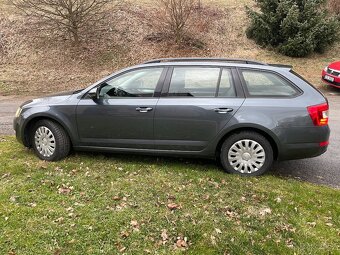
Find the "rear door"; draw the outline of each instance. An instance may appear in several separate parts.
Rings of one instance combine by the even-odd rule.
[[[244,101],[244,97],[240,86],[235,86],[239,81],[235,70],[231,68],[210,67],[200,66],[175,66],[169,69],[165,82],[161,96],[157,104],[154,120],[154,130],[155,148],[161,150],[199,151],[205,148],[230,120],[240,107]]]

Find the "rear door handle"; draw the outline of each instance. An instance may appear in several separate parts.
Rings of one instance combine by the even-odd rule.
[[[153,110],[153,108],[149,107],[138,107],[137,106],[136,111],[138,111],[142,113],[146,113]]]
[[[214,111],[221,114],[225,114],[228,113],[233,112],[233,109],[231,108],[215,108]]]

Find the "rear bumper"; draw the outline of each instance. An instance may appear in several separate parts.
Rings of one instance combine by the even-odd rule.
[[[319,143],[303,143],[299,144],[285,144],[282,149],[282,153],[283,154],[279,155],[279,160],[288,160],[299,159],[316,157],[321,155],[327,151],[328,146],[322,146],[321,147]]]

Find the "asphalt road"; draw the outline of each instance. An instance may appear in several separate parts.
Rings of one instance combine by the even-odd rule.
[[[323,184],[334,187],[340,188],[340,89],[331,89],[326,92],[330,105],[330,123],[331,133],[330,144],[326,153],[321,156],[315,158],[282,162],[275,163],[272,173],[278,175],[294,178],[314,183]],[[32,97],[0,96],[0,135],[14,135],[14,132],[12,128],[12,121],[16,110],[20,104]]]

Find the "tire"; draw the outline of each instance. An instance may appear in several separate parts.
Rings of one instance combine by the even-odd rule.
[[[55,122],[50,120],[45,119],[39,121],[33,125],[33,127],[31,130],[31,142],[33,149],[35,153],[40,159],[48,161],[57,161],[65,158],[69,154],[71,147],[71,143],[69,137],[64,128]]]
[[[220,160],[223,167],[227,172],[244,176],[257,176],[261,175],[270,169],[273,163],[273,149],[271,145],[267,139],[263,136],[258,133],[250,131],[244,131],[242,132],[233,134],[225,140],[221,147],[220,156]]]

